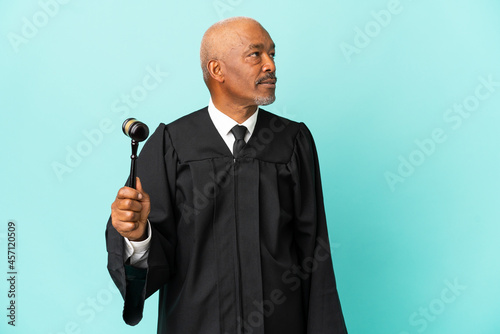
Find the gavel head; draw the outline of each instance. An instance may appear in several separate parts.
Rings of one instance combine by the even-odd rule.
[[[122,126],[122,129],[125,135],[138,142],[144,141],[149,135],[149,130],[146,124],[136,120],[135,118],[129,118],[124,121],[124,122]]]

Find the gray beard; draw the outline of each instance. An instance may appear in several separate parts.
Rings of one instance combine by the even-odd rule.
[[[274,94],[272,96],[264,97],[256,97],[254,100],[257,106],[258,105],[260,106],[272,104],[275,100],[276,98]]]

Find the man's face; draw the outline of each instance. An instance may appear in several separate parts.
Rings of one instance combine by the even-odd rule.
[[[267,32],[258,24],[245,22],[237,28],[232,42],[228,48],[225,56],[221,63],[224,75],[224,88],[233,101],[243,106],[256,105],[267,105],[274,102],[276,81],[275,73],[276,69],[274,61],[275,51],[275,46],[273,41]]]

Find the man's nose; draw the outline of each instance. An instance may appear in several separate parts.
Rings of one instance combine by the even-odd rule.
[[[276,68],[275,63],[273,57],[268,54],[266,54],[264,58],[264,64],[262,68],[262,71],[265,72],[275,72],[276,70]]]

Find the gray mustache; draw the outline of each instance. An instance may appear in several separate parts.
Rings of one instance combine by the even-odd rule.
[[[267,74],[263,77],[261,78],[256,81],[256,84],[260,84],[261,82],[269,79],[273,79],[277,80],[277,78],[275,74],[276,73],[271,73]]]

